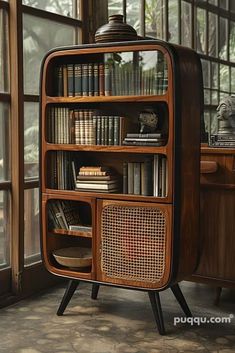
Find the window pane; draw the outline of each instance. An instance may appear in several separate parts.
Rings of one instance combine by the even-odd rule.
[[[231,69],[231,93],[235,94],[235,69],[233,66]]]
[[[117,14],[123,14],[123,7],[122,0],[108,0],[108,14],[109,16]]]
[[[34,103],[26,102],[24,105],[24,166],[25,178],[38,177],[38,162],[39,142],[38,138],[39,124],[39,108],[38,103]]]
[[[228,1],[230,0],[220,0],[219,3],[220,3],[220,7],[224,9],[228,9]]]
[[[69,17],[79,18],[79,10],[80,6],[79,4],[79,0],[78,1],[77,10],[75,6],[76,2],[73,0],[52,0],[46,1],[24,0],[21,2],[25,5],[41,9],[50,12],[62,15]]]
[[[10,264],[10,245],[9,226],[10,211],[9,193],[5,191],[0,191],[0,269],[8,267]]]
[[[126,22],[130,25],[135,28],[138,34],[140,34],[140,2],[136,2],[132,1],[128,0],[130,1],[127,1],[126,12]]]
[[[23,17],[23,29],[24,63],[24,94],[39,94],[39,76],[41,61],[46,52],[51,49],[58,46],[74,44],[74,37],[75,31],[74,27],[48,20],[44,19],[40,19],[30,15],[25,14]]]
[[[218,38],[217,33],[218,33],[217,29],[218,26],[217,15],[214,14],[209,12],[209,19],[208,30],[209,34],[208,43],[208,55],[216,57],[218,53]]]
[[[8,54],[8,21],[7,14],[4,10],[0,10],[0,91],[3,92],[9,92],[9,76],[8,69],[9,71]]]
[[[165,37],[165,9],[164,11],[165,6],[165,2],[162,0],[156,0],[154,1],[150,0],[146,0],[145,5],[145,18],[146,36],[151,36],[160,39],[164,39]]]
[[[209,88],[210,88],[210,62],[206,60],[201,60],[203,75],[203,81],[204,87]]]
[[[226,65],[222,65],[221,63],[220,68],[220,90],[227,92],[229,92],[229,67]]]
[[[0,103],[0,181],[7,180],[9,180],[9,168],[10,164],[9,143],[9,109],[8,104],[2,103]]]
[[[212,88],[213,88],[217,89],[218,87],[218,79],[219,73],[218,71],[219,67],[217,63],[213,62],[211,64],[211,68],[212,84]]]
[[[177,2],[174,0],[169,0],[168,7],[168,23],[169,27],[168,32],[169,41],[173,43],[179,43],[179,30],[178,32],[179,24],[179,13],[178,2]]]
[[[216,6],[218,5],[218,0],[208,0],[209,3]]]
[[[229,48],[230,61],[235,62],[235,22],[231,21],[230,24],[230,37],[229,44],[230,50]]]
[[[30,190],[25,190],[24,194],[25,204],[25,213],[24,215],[25,219],[24,236],[25,248],[24,252],[25,264],[28,265],[41,259],[40,252],[39,217],[39,189],[32,189]]]
[[[196,48],[199,53],[206,53],[206,11],[202,9],[198,8],[197,9],[197,13],[196,32]]]
[[[191,10],[191,4],[182,1],[181,8],[181,44],[185,46],[191,47],[192,43],[191,42],[192,34],[191,36],[192,31],[192,27]]]
[[[220,18],[220,24],[219,49],[219,56],[221,59],[228,60],[227,50],[228,48],[228,22],[226,19],[222,18]]]

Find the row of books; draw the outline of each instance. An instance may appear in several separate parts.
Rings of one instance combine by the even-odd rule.
[[[80,191],[103,192],[113,193],[120,191],[120,183],[118,177],[114,174],[112,172],[110,168],[102,166],[84,166],[79,169],[79,171],[76,182],[76,189]]]
[[[100,62],[92,63],[88,63],[64,64],[57,67],[55,72],[57,85],[56,86],[55,95],[67,97],[80,96],[99,96],[122,95],[149,95],[162,94],[166,92],[168,85],[168,74],[166,61],[161,59],[161,61],[154,67],[147,69],[133,62],[122,64],[113,60],[107,59],[104,63]]]
[[[70,153],[65,151],[57,151],[53,153],[47,168],[50,169],[48,184],[52,189],[67,190],[73,190],[101,192],[121,192],[120,185],[121,187],[120,179],[117,174],[112,171],[109,167],[99,166],[83,166],[79,168],[77,174],[75,163]],[[155,154],[153,158],[147,158],[143,161],[139,162],[123,162],[123,193],[147,196],[166,197],[167,195],[168,175],[168,170],[166,157],[163,155]]]
[[[149,158],[142,162],[123,162],[123,193],[127,194],[131,194],[147,196],[166,197],[167,195],[168,171],[166,157],[158,154],[154,155],[154,159]]]
[[[68,200],[53,200],[48,203],[48,227],[50,230],[54,229],[58,229],[73,230],[86,232],[91,231],[91,227],[86,225],[82,224],[80,219],[78,207],[76,203]]]
[[[47,179],[48,184],[52,189],[65,190],[73,190],[75,187],[76,174],[75,163],[72,154],[66,151],[56,151],[51,154],[51,158],[49,159],[47,164],[48,174],[48,181]]]
[[[126,129],[128,119],[120,116],[95,115],[95,111],[91,110],[83,110],[71,109],[64,107],[53,107],[55,106],[49,108],[47,123],[48,135],[48,141],[52,143],[65,144],[74,144],[97,145],[118,145],[122,142]]]

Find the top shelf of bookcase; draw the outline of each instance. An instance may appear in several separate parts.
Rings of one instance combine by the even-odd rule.
[[[98,103],[103,102],[101,103],[108,102],[112,103],[115,102],[167,102],[168,100],[168,96],[169,95],[166,94],[162,95],[150,95],[142,96],[138,95],[122,96],[87,96],[65,97],[57,97],[47,96],[45,100],[46,104],[56,104],[61,103],[59,104],[78,103]]]

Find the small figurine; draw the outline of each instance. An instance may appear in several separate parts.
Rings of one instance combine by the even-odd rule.
[[[140,129],[140,133],[154,133],[156,130],[158,122],[158,118],[156,114],[150,109],[146,109],[146,110],[140,113],[139,117]]]
[[[235,134],[235,95],[232,95],[227,97],[222,100],[217,108],[218,134]]]

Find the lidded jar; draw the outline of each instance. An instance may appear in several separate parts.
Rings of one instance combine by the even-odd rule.
[[[113,15],[109,16],[109,22],[98,29],[95,34],[95,42],[97,43],[108,42],[129,41],[133,40],[137,40],[137,33],[133,27],[123,22],[123,15],[117,14],[118,15]]]

